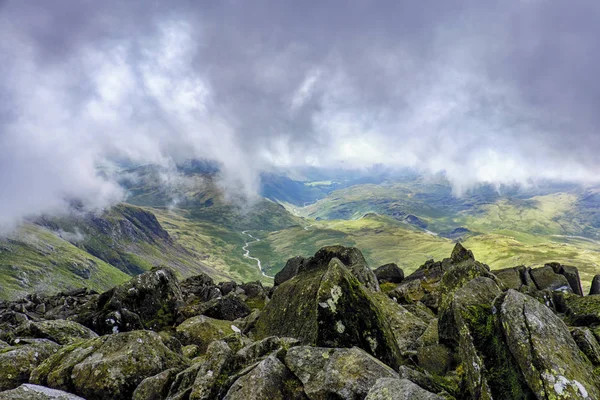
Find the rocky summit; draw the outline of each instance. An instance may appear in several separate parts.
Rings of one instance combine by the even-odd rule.
[[[535,270],[523,266],[494,271],[476,260],[472,252],[457,243],[450,257],[439,261],[429,261],[408,276],[393,263],[371,270],[359,249],[336,246],[322,248],[312,258],[293,257],[276,277],[274,289],[258,283],[215,282],[206,275],[193,276],[181,282],[169,268],[156,268],[102,294],[83,289],[46,296],[31,294],[19,300],[0,303],[0,399],[72,399],[104,400],[295,399],[299,400],[346,399],[390,400],[411,399],[600,399],[600,295],[593,285],[591,294],[584,297],[577,269],[552,262]]]

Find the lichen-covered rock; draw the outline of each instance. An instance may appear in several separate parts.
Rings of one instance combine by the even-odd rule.
[[[590,289],[589,295],[596,295],[600,294],[600,275],[595,275],[593,278],[592,283]]]
[[[436,394],[430,392],[424,389],[407,379],[387,378],[383,378],[376,381],[375,385],[370,390],[365,400],[444,400],[444,398]]]
[[[132,400],[162,400],[166,399],[169,392],[170,386],[179,370],[176,368],[172,368],[167,370],[163,371],[156,375],[146,378],[138,385],[133,394]]]
[[[198,346],[201,353],[204,353],[211,342],[222,339],[226,337],[240,332],[239,328],[230,321],[219,320],[201,315],[196,317],[190,318],[185,321],[176,328],[176,335],[184,345],[188,345],[193,344]]]
[[[404,278],[404,274],[403,270],[398,267],[396,263],[388,263],[377,268],[374,272],[380,284],[385,282],[396,283],[400,283]]]
[[[86,400],[80,397],[63,391],[32,384],[23,384],[17,388],[9,391],[0,392],[0,400]]]
[[[549,309],[533,298],[510,289],[506,295],[499,310],[503,329],[509,349],[516,360],[525,379],[531,389],[539,399],[564,399],[571,398],[594,399],[600,398],[600,391],[597,386],[598,378],[594,376],[591,363],[583,356],[562,320]]]
[[[235,355],[235,364],[239,367],[245,366],[257,361],[261,360],[272,353],[279,353],[282,351],[287,351],[289,348],[300,345],[300,341],[293,338],[281,338],[273,336],[254,342],[238,351]]]
[[[49,320],[45,321],[33,322],[29,321],[19,326],[14,333],[17,336],[22,337],[45,338],[62,345],[73,343],[74,341],[90,339],[99,336],[90,329],[74,321],[62,320]]]
[[[432,344],[418,348],[417,353],[417,358],[419,367],[433,374],[443,376],[455,366],[454,354],[449,348],[442,344]]]
[[[583,291],[579,274],[577,268],[573,266],[562,265],[562,264],[555,262],[545,264],[545,267],[549,266],[553,269],[556,274],[563,275],[566,279],[573,293],[583,297]]]
[[[270,355],[262,361],[248,373],[236,380],[227,393],[223,400],[260,400],[264,399],[275,400],[303,400],[307,398],[303,390],[302,384],[278,358],[273,355]]]
[[[232,321],[241,318],[245,317],[251,313],[251,309],[245,302],[241,300],[239,296],[231,292],[229,295],[211,300],[204,303],[200,303],[195,309],[197,315],[201,314],[215,319]]]
[[[214,341],[209,345],[206,356],[202,361],[195,364],[177,375],[170,389],[168,399],[176,399],[207,400],[216,398],[221,385],[226,379],[228,374],[233,364],[233,353],[228,345],[222,341]]]
[[[589,329],[577,327],[571,331],[573,338],[581,350],[588,358],[594,365],[600,365],[600,345],[594,335]]]
[[[504,286],[507,289],[511,289],[518,290],[522,288],[525,284],[524,274],[529,274],[525,266],[516,266],[518,267],[506,268],[507,269],[494,270],[493,273]]]
[[[457,380],[453,377],[445,378],[447,377],[435,376],[427,372],[421,372],[406,366],[401,366],[398,371],[400,379],[406,379],[416,384],[427,391],[432,393],[436,393],[446,399],[456,399],[453,395],[459,391],[459,386]]]
[[[571,325],[576,326],[594,326],[600,324],[600,296],[588,296],[582,297],[574,294],[566,293],[560,293],[553,296],[556,307],[558,311],[564,313],[566,322]]]
[[[130,399],[135,389],[142,380],[170,368],[183,367],[185,363],[181,356],[173,352],[164,345],[157,333],[150,331],[133,331],[99,337],[64,347],[34,370],[30,382],[78,394],[89,400]]]
[[[184,297],[184,300],[188,303],[195,301],[204,302],[220,297],[222,293],[215,284],[212,278],[205,274],[201,273],[201,274],[190,277],[184,280],[180,284],[180,289]]]
[[[555,272],[552,266],[548,265],[543,267],[529,270],[529,273],[537,289],[542,290],[547,289],[553,291],[573,292],[572,291],[571,287],[566,277]]]
[[[57,344],[47,339],[35,339],[24,341],[19,340],[19,345],[7,347],[0,350],[0,391],[16,388],[20,385],[29,381],[31,372],[47,358],[56,352],[61,347]]]
[[[107,334],[142,329],[150,329],[158,331],[163,328],[172,326],[176,320],[178,306],[183,303],[181,291],[175,274],[169,268],[157,268],[137,276],[126,283],[101,294],[90,306],[90,311],[79,316],[76,320],[99,334]]]
[[[363,255],[357,248],[340,246],[327,246],[322,248],[312,257],[304,262],[299,268],[299,272],[321,267],[328,265],[331,260],[335,258],[341,261],[356,278],[367,288],[376,291],[380,290],[378,282],[374,273],[369,267]]]
[[[274,285],[277,286],[290,279],[297,275],[299,270],[303,264],[306,260],[305,258],[300,256],[296,256],[288,260],[285,265],[283,269],[276,274],[274,278]]]
[[[360,347],[389,365],[396,366],[402,363],[402,357],[384,312],[373,298],[372,292],[368,290],[349,272],[341,261],[334,258],[325,267],[315,268],[302,272],[292,279],[280,285],[257,321],[255,333],[258,339],[270,336],[291,337],[300,339],[303,343],[328,347]]]
[[[398,374],[392,369],[359,348],[337,349],[302,346],[290,349],[287,353],[284,360],[285,364],[303,384],[305,393],[311,400],[332,399],[363,399],[378,379],[383,378],[398,378]]]
[[[259,280],[255,282],[250,282],[239,285],[238,288],[242,290],[244,294],[245,298],[245,302],[249,309],[263,309],[268,300],[267,291]]]

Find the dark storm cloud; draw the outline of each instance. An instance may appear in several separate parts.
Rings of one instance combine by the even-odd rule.
[[[250,196],[256,192],[259,171],[303,165],[364,167],[376,163],[417,168],[425,172],[445,172],[459,192],[479,182],[529,183],[538,179],[572,180],[587,183],[597,181],[599,169],[600,84],[597,79],[599,6],[595,2],[501,1],[392,1],[375,3],[366,1],[171,1],[59,1],[0,1],[0,122],[0,225],[9,226],[28,214],[61,210],[67,198],[81,198],[91,207],[102,207],[123,197],[110,174],[116,160],[169,165],[191,157],[211,158],[222,163],[222,184],[229,192]]]

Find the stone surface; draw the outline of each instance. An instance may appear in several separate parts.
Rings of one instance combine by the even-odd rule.
[[[138,384],[146,378],[157,374],[169,368],[182,367],[185,363],[181,356],[173,352],[164,345],[157,333],[149,331],[134,331],[99,337],[64,347],[34,370],[31,377],[31,382],[77,394],[89,400],[130,399]]]
[[[398,267],[396,263],[391,263],[380,266],[374,272],[380,284],[385,282],[396,283],[400,283],[404,278],[404,274],[403,270]]]
[[[592,295],[596,295],[600,294],[600,275],[595,275],[592,281],[589,294]]]
[[[15,389],[3,392],[0,392],[0,400],[86,400],[78,396],[62,391],[32,384],[24,384]]]
[[[200,353],[204,353],[209,345],[212,341],[219,340],[234,334],[240,330],[230,321],[219,320],[204,316],[198,316],[189,319],[176,327],[176,335],[183,345],[194,345],[198,346]]]
[[[304,262],[306,261],[304,257],[297,256],[288,260],[285,265],[283,269],[276,274],[274,278],[274,285],[277,286],[290,279],[297,275],[299,270]]]
[[[144,379],[136,388],[132,396],[132,400],[162,400],[166,399],[172,382],[179,370],[175,368],[171,368],[161,372],[158,374]]]
[[[29,381],[31,372],[47,358],[54,354],[60,347],[59,345],[46,339],[37,339],[25,341],[18,340],[19,344],[14,346],[6,347],[0,350],[0,391],[16,388],[20,385]]]
[[[444,398],[428,391],[424,389],[407,379],[383,378],[376,381],[375,385],[371,388],[365,400],[443,400]]]
[[[600,398],[600,392],[598,388],[598,378],[594,376],[592,364],[583,356],[562,320],[549,309],[534,299],[530,297],[513,290],[509,290],[499,310],[508,347],[516,360],[529,386],[538,398],[580,398],[595,399]]]
[[[43,338],[51,340],[62,345],[69,344],[75,341],[89,339],[99,336],[90,329],[74,321],[62,320],[49,320],[47,321],[33,322],[29,321],[19,326],[14,332],[15,336],[24,337]]]
[[[552,266],[547,265],[541,268],[531,269],[529,273],[537,289],[540,290],[548,289],[552,291],[559,291],[572,292],[571,287],[566,277],[555,272]]]
[[[337,349],[302,346],[290,349],[285,356],[285,364],[303,384],[306,395],[311,399],[363,399],[378,379],[383,378],[398,378],[398,374],[392,369],[359,348]]]

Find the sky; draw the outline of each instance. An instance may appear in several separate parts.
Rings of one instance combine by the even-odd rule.
[[[260,172],[304,166],[362,168],[381,163],[392,168],[412,167],[424,173],[445,173],[458,194],[481,183],[524,184],[547,179],[595,184],[600,180],[600,82],[598,78],[600,24],[600,3],[531,0],[497,1],[341,1],[230,1],[71,1],[0,0],[0,228],[13,227],[25,217],[62,211],[75,198],[91,209],[106,207],[125,198],[113,174],[119,164],[151,164],[169,167],[187,159],[202,158],[217,161],[221,167],[220,183],[227,192],[250,198],[258,193]]]

